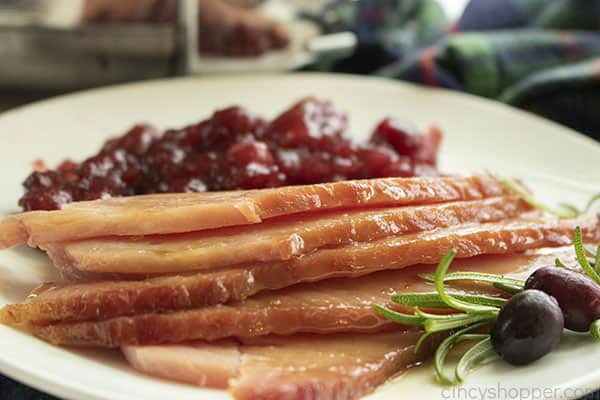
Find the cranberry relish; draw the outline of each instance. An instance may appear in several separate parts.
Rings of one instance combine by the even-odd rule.
[[[23,182],[26,192],[18,204],[25,210],[53,210],[68,202],[129,195],[168,192],[195,192],[238,189],[250,189],[354,179],[396,176],[404,177],[424,175],[436,175],[436,155],[441,139],[441,132],[434,126],[426,134],[419,134],[414,127],[394,119],[385,119],[376,128],[368,144],[355,144],[346,137],[348,116],[328,103],[312,98],[305,98],[271,122],[254,117],[241,107],[231,107],[217,111],[208,119],[178,130],[168,130],[163,133],[150,125],[137,125],[124,135],[106,142],[99,153],[81,163],[65,161],[54,170],[35,171]]]

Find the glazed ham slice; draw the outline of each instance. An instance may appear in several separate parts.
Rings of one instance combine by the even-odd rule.
[[[229,380],[237,376],[240,368],[241,356],[239,342],[232,340],[223,340],[216,342],[193,342],[180,345],[145,346],[126,346],[122,348],[123,353],[130,364],[136,369],[142,372],[170,380],[188,383],[199,386],[224,389],[228,387]]]
[[[344,278],[301,284],[275,291],[267,291],[240,302],[179,312],[147,314],[109,319],[104,321],[72,323],[30,327],[33,333],[45,340],[58,345],[108,347],[143,344],[176,343],[198,339],[211,340],[233,337],[252,337],[271,334],[287,335],[299,332],[314,333],[353,332],[368,333],[381,331],[391,327],[391,323],[374,311],[372,305],[389,303],[390,293],[424,292],[433,290],[431,285],[418,278],[417,274],[435,271],[435,265],[421,265],[398,271],[384,271],[353,279]],[[569,265],[576,265],[574,251],[570,248],[536,250],[526,254],[488,255],[456,260],[451,270],[484,272],[505,275],[525,274],[542,266],[552,265],[556,256]],[[467,292],[482,293],[488,286],[462,284],[458,286],[454,283],[455,289]],[[489,294],[498,295],[494,290]]]
[[[108,319],[114,317],[194,308],[244,299],[266,289],[279,289],[296,283],[314,281],[336,277],[354,277],[382,270],[400,269],[411,265],[436,263],[452,248],[457,249],[459,259],[484,254],[504,254],[545,247],[565,246],[571,243],[573,229],[578,225],[582,227],[585,240],[589,242],[600,242],[600,219],[596,216],[585,216],[577,219],[563,220],[552,218],[521,218],[502,222],[481,224],[469,224],[342,247],[322,250],[283,262],[260,264],[215,272],[161,277],[135,281],[112,281],[55,285],[48,285],[40,289],[24,303],[6,306],[0,310],[0,321],[14,325],[27,323],[44,324],[50,323]]]
[[[65,243],[55,243],[43,247],[64,275],[73,279],[85,273],[97,273],[134,275],[176,273],[188,271],[214,269],[245,263],[289,260],[293,257],[312,252],[320,248],[348,245],[357,242],[367,242],[379,239],[465,223],[498,221],[513,218],[532,209],[529,205],[514,196],[504,196],[481,200],[454,202],[433,205],[386,208],[373,210],[310,214],[299,217],[289,217],[248,227],[238,227],[176,235],[153,236],[144,238],[104,238]]]
[[[35,246],[56,242],[107,236],[126,236],[179,233],[242,225],[255,224],[274,217],[314,211],[384,206],[394,206],[437,203],[462,200],[472,200],[498,196],[505,192],[498,182],[488,176],[474,176],[465,178],[389,178],[355,181],[347,181],[312,185],[245,191],[145,195],[71,203],[56,211],[33,211],[11,216],[0,222],[0,249],[23,243]]]
[[[204,342],[185,345],[147,346],[130,346],[123,349],[125,356],[135,369],[148,374],[198,385],[222,388],[228,387],[234,398],[241,400],[276,399],[350,400],[358,398],[370,392],[389,379],[430,355],[440,337],[431,337],[415,355],[414,345],[421,332],[411,329],[370,335],[345,334],[325,335],[296,335],[289,337],[268,337],[250,341],[244,341],[236,346],[229,343],[208,344]]]

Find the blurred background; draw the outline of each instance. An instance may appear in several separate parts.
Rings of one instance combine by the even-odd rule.
[[[600,63],[600,0],[232,0],[0,0],[0,111],[35,100],[75,90],[130,81],[191,74],[207,79],[216,74],[305,71],[369,74],[462,91],[497,100],[551,119],[600,139],[599,91]]]
[[[0,0],[0,111],[45,98],[83,89],[131,81],[189,75],[207,79],[219,74],[237,74],[309,71],[374,75],[474,94],[514,106],[553,120],[600,140],[600,0],[178,0]],[[10,399],[48,399],[52,398],[0,376],[0,397]],[[598,392],[588,398],[600,398]]]

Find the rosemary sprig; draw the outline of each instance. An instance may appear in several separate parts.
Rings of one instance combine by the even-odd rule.
[[[558,258],[556,258],[555,261],[555,266],[563,268],[569,268]]]
[[[508,277],[500,275],[476,272],[453,272],[446,274],[443,278],[445,282],[460,280],[474,281],[491,283],[495,285],[499,285],[522,289],[524,285],[524,280],[521,279]],[[432,282],[435,282],[435,274],[423,273],[418,275],[421,279]]]
[[[487,174],[496,180],[509,190],[513,192],[517,195],[524,201],[533,207],[557,216],[560,218],[573,218],[581,214],[573,207],[562,207],[564,211],[561,211],[548,206],[537,199],[532,195],[521,185],[514,180],[508,178],[504,178],[487,171]]]
[[[467,313],[443,315],[430,314],[424,313],[417,308],[415,312],[424,319],[423,326],[426,333],[432,333],[445,331],[471,324],[487,321],[488,323],[494,320],[497,313],[497,309],[491,312],[481,312],[466,314]]]
[[[590,212],[593,206],[596,202],[600,201],[600,193],[597,193],[590,198],[586,205],[583,209],[579,209],[573,205],[568,203],[561,203],[560,206],[573,212],[577,215],[581,215]]]
[[[498,282],[494,283],[493,282],[493,286],[498,289],[502,290],[512,295],[517,293],[523,290],[523,286],[521,285],[512,285],[504,283]]]
[[[472,324],[489,324],[495,320],[495,315],[491,315],[488,313],[484,313],[464,314],[466,313],[445,315],[429,314],[423,312],[417,308],[415,308],[415,313],[424,318],[423,326],[424,328],[424,332],[415,344],[414,353],[418,352],[422,344],[428,337],[434,333],[446,331]]]
[[[378,304],[374,304],[373,306],[375,310],[387,319],[393,322],[403,325],[421,325],[425,322],[423,318],[417,315],[412,315],[398,312]]]
[[[436,351],[434,358],[434,367],[437,378],[443,385],[451,385],[455,384],[454,380],[447,377],[444,373],[444,363],[447,355],[454,345],[465,340],[471,340],[475,338],[480,339],[490,336],[483,334],[474,336],[466,334],[473,330],[481,327],[485,325],[485,322],[481,322],[477,324],[470,325],[449,336],[441,342]]]
[[[493,357],[495,358],[499,357],[494,349],[489,335],[481,335],[484,337],[479,342],[466,351],[459,361],[455,369],[455,376],[458,383],[462,383],[468,371],[477,363],[485,359]]]
[[[457,253],[455,249],[451,249],[441,260],[437,268],[434,281],[436,289],[442,301],[448,305],[449,307],[469,313],[490,312],[497,313],[498,309],[497,307],[475,304],[459,300],[446,292],[444,286],[444,278],[450,265]]]
[[[500,275],[475,272],[447,272],[457,252],[453,248],[442,259],[433,274],[427,273],[417,275],[422,279],[434,283],[436,291],[425,293],[408,293],[392,295],[392,302],[413,308],[413,314],[402,313],[380,305],[374,305],[374,309],[387,319],[400,324],[422,326],[424,331],[413,348],[416,353],[426,339],[436,332],[451,332],[437,347],[434,362],[435,374],[440,382],[445,385],[461,384],[465,376],[474,364],[491,355],[495,354],[489,334],[471,332],[494,323],[500,310],[508,300],[498,297],[447,292],[445,282],[458,281],[472,281],[488,283],[510,294],[518,293],[524,289],[524,280]],[[575,227],[573,242],[577,260],[583,271],[600,285],[600,273],[597,269],[600,265],[600,245],[596,250],[584,247],[581,227]],[[456,344],[468,340],[477,340],[477,343],[464,353],[455,367],[454,379],[445,375],[443,370],[447,355]],[[600,342],[600,320],[596,320],[590,325],[589,332],[593,339]],[[436,314],[425,312],[420,308],[439,308],[459,311],[451,314]],[[557,258],[554,263],[560,267],[567,267]],[[595,258],[593,262],[588,261],[588,254]]]
[[[473,334],[468,332],[486,326],[494,322],[500,309],[507,300],[497,297],[451,293],[447,292],[443,282],[455,280],[473,280],[487,282],[494,284],[500,283],[519,290],[523,288],[523,281],[512,278],[500,277],[496,275],[464,272],[447,274],[448,269],[456,254],[456,250],[450,250],[442,259],[438,265],[434,274],[419,275],[424,279],[435,283],[436,293],[410,293],[393,295],[392,301],[401,305],[414,307],[413,314],[402,313],[380,305],[374,305],[374,309],[387,319],[402,324],[423,326],[424,332],[415,344],[414,351],[417,352],[428,337],[435,333],[450,331],[458,328],[458,331],[449,335],[437,348],[435,359],[435,369],[438,379],[444,384],[452,384],[457,383],[443,374],[443,366],[447,354],[456,343],[467,340],[485,340],[490,334]],[[460,311],[459,313],[445,314],[434,314],[423,311],[420,307],[445,308]],[[465,364],[466,360],[463,364],[459,376],[464,375],[470,364]]]
[[[554,215],[560,218],[574,218],[587,213],[590,212],[594,204],[600,200],[600,193],[593,195],[589,200],[584,208],[580,209],[571,204],[565,203],[559,203],[559,209],[552,208],[538,200],[531,194],[520,184],[516,181],[511,179],[499,176],[489,171],[486,171],[487,174],[499,182],[506,188],[514,193],[527,203],[536,208]]]
[[[588,260],[583,244],[582,231],[578,225],[575,229],[573,241],[577,260],[584,272],[598,284],[600,284],[600,276],[596,270],[591,266]]]
[[[391,299],[393,302],[407,306],[418,306],[426,308],[448,308],[448,306],[441,298],[437,292],[422,292],[418,293],[406,293],[393,295]],[[482,305],[497,307],[502,307],[507,300],[503,298],[490,296],[469,294],[453,293],[452,296],[462,301]]]

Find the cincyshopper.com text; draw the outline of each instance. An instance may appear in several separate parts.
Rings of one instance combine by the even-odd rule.
[[[596,393],[589,395],[595,390],[584,388],[560,388],[538,387],[511,387],[500,383],[495,386],[486,386],[478,387],[474,386],[468,387],[450,387],[441,389],[441,399],[448,400],[541,400],[556,400],[579,399],[585,397],[585,400],[600,400],[600,394]]]

